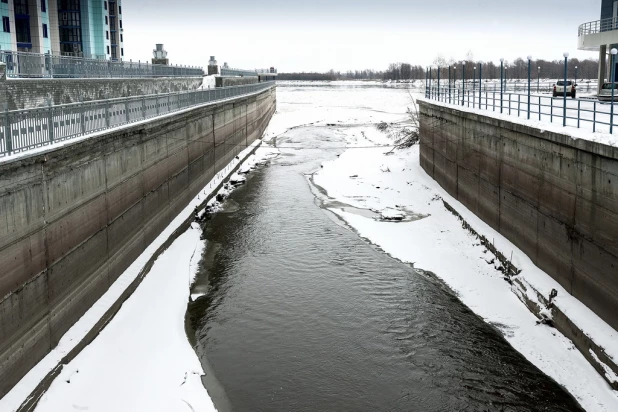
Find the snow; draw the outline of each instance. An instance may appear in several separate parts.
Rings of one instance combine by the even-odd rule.
[[[202,84],[198,87],[199,90],[208,89],[212,89],[216,87],[216,77],[218,77],[218,75],[207,75],[209,76],[204,76]]]
[[[159,258],[135,293],[125,302],[121,310],[92,343],[65,367],[53,383],[49,391],[42,396],[36,409],[38,412],[78,410],[99,411],[215,411],[214,407],[201,382],[203,371],[199,360],[188,340],[184,328],[184,318],[188,301],[190,284],[195,274],[204,246],[200,239],[201,231],[198,224],[180,236]]]
[[[329,198],[358,209],[375,211],[386,217],[399,213],[412,214],[420,218],[398,222],[388,221],[350,212],[348,208],[334,207],[330,209],[357,233],[393,257],[421,269],[432,272],[450,287],[468,307],[502,332],[507,341],[537,367],[561,384],[589,411],[618,411],[618,396],[569,340],[548,325],[537,324],[537,319],[516,296],[521,290],[504,281],[491,254],[461,224],[443,205],[442,198],[456,209],[475,230],[493,241],[498,250],[509,257],[512,251],[514,264],[523,271],[518,277],[547,297],[553,288],[559,291],[553,302],[602,347],[610,357],[618,360],[618,337],[615,331],[558,285],[552,278],[533,265],[527,256],[450,196],[420,168],[418,146],[385,155],[393,141],[374,127],[380,120],[398,125],[404,124],[406,107],[411,105],[407,90],[313,87],[303,89],[302,85],[278,89],[278,110],[267,132],[267,138],[275,138],[290,128],[306,127],[309,134],[317,126],[322,127],[331,124],[331,135],[345,138],[347,149],[333,161],[325,162],[313,176],[313,181],[327,192]],[[525,292],[532,301],[539,301],[534,293],[530,290]]]
[[[45,400],[37,410],[76,410],[85,406],[90,410],[113,411],[189,410],[187,406],[162,409],[150,409],[158,404],[143,397],[156,399],[161,402],[160,406],[179,405],[176,401],[183,400],[201,407],[206,407],[208,397],[200,379],[202,372],[197,356],[188,343],[184,330],[184,315],[196,262],[190,257],[198,255],[199,231],[194,229],[178,239],[158,260],[142,283],[98,337],[71,362],[65,366],[60,378],[56,379],[41,401]],[[16,411],[45,376],[79,343],[138,276],[142,269],[157,250],[218,185],[229,176],[240,160],[234,159],[220,172],[211,181],[146,249],[104,294],[61,339],[58,345],[25,376],[11,391],[0,400],[0,411]],[[239,154],[238,158],[243,159],[260,144],[259,139]],[[113,352],[108,352],[102,342],[123,344]],[[116,398],[125,402],[127,406],[117,405],[110,409],[105,409]],[[167,253],[172,249],[186,258],[169,259],[175,253]],[[159,310],[171,312],[159,320]],[[257,152],[270,153],[272,148],[261,151],[258,147]],[[178,388],[183,381],[186,374],[185,388]],[[168,276],[171,271],[178,272],[177,276]],[[195,410],[215,410],[211,405],[207,408]],[[64,407],[59,407],[59,402],[66,402]],[[111,395],[120,390],[118,397]],[[181,372],[183,380],[177,380]],[[189,257],[181,254],[190,252]],[[90,398],[98,400],[89,403]],[[66,384],[67,379],[74,384]],[[170,377],[162,376],[169,373]]]

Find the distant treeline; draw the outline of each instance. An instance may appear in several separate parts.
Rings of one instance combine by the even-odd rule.
[[[424,80],[426,75],[426,68],[420,65],[412,65],[408,63],[391,63],[385,71],[367,70],[359,70],[342,72],[331,70],[325,73],[308,72],[290,73],[279,73],[278,80],[306,80],[317,81],[352,80]],[[479,62],[472,59],[448,62],[441,58],[437,58],[433,66],[433,77],[437,77],[437,66],[441,68],[440,73],[442,78],[448,78],[448,67],[451,66],[451,75],[461,80],[465,66],[465,76],[470,79],[479,76]],[[564,60],[558,60],[550,61],[546,60],[531,60],[531,79],[544,78],[562,78],[564,74]],[[581,60],[575,58],[567,60],[568,78],[575,78],[575,69],[577,65],[577,79],[595,79],[598,74],[598,60],[590,59]],[[505,73],[507,78],[525,79],[528,74],[528,62],[521,57],[511,62],[504,61]],[[493,79],[500,78],[500,63],[490,62],[482,62],[482,78],[487,79]]]

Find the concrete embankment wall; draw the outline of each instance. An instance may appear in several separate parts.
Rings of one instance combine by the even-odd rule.
[[[57,344],[62,336],[109,287],[205,185],[243,149],[261,136],[275,110],[276,94],[273,88],[256,95],[194,109],[102,135],[43,153],[0,164],[0,303],[0,398],[4,394]]]
[[[584,140],[575,140],[567,135],[545,131],[492,117],[467,112],[422,101],[419,106],[421,133],[420,160],[422,168],[439,183],[445,190],[528,255],[535,264],[555,279],[570,293],[591,309],[614,328],[618,330],[618,148]]]
[[[47,106],[49,101],[56,105],[124,97],[146,95],[195,90],[202,84],[202,77],[188,77],[186,78],[153,78],[119,79],[16,79],[0,80],[0,110],[4,110],[5,102],[10,110],[28,109]]]

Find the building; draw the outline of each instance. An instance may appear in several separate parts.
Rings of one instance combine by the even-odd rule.
[[[599,89],[601,88],[603,82],[610,77],[610,71],[608,55],[611,49],[618,46],[618,0],[602,0],[600,20],[586,23],[579,26],[578,35],[578,48],[584,50],[599,51],[599,71],[598,75]],[[614,81],[618,81],[618,70],[614,70]]]
[[[123,37],[122,0],[0,0],[0,14],[2,18],[2,29],[0,33],[0,49],[7,50],[102,59],[111,60],[122,60],[124,56]]]

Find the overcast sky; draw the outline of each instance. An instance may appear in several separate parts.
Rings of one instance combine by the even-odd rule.
[[[600,0],[251,0],[124,0],[123,5],[125,56],[134,60],[150,60],[155,43],[164,43],[172,64],[181,64],[206,66],[210,55],[215,55],[219,63],[227,62],[237,68],[263,68],[274,66],[281,72],[342,70],[370,68],[384,70],[390,62],[404,62],[424,65],[431,64],[439,54],[446,58],[463,59],[470,50],[476,60],[499,62],[500,57],[510,60],[531,55],[535,58],[560,59],[565,51],[578,58],[598,58],[598,53],[577,50],[577,28],[582,23],[600,19]]]

